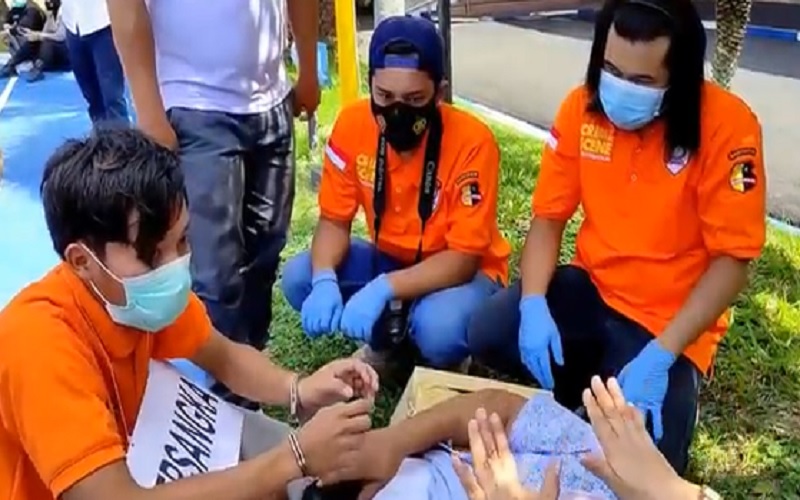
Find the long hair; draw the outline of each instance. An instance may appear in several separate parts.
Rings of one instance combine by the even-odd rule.
[[[590,95],[590,111],[603,112],[598,93],[600,77],[605,61],[605,50],[609,32],[612,26],[620,37],[632,42],[648,42],[664,36],[669,37],[670,43],[665,62],[669,75],[668,88],[665,94],[661,112],[666,125],[665,140],[670,151],[678,147],[692,153],[698,151],[700,144],[701,100],[703,86],[705,79],[704,68],[706,45],[706,36],[701,19],[691,0],[607,0],[596,18],[594,36],[585,83]]]

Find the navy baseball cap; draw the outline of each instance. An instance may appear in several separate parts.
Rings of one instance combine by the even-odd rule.
[[[442,38],[438,32],[435,24],[431,21],[422,17],[414,17],[405,15],[389,17],[382,21],[374,31],[370,42],[369,53],[369,72],[371,77],[377,69],[392,68],[409,68],[427,72],[436,83],[440,82],[444,76],[444,46]],[[396,43],[405,43],[414,48],[414,54],[386,54],[387,47]]]

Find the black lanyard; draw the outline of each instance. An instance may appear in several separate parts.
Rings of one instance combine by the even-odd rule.
[[[418,215],[421,222],[421,228],[415,263],[419,263],[422,259],[422,247],[425,227],[433,212],[436,193],[437,174],[442,138],[442,122],[440,113],[438,109],[431,117],[424,157],[424,165],[421,186],[418,203]],[[374,242],[377,250],[382,219],[386,206],[387,174],[387,142],[384,135],[380,134],[377,147],[373,199],[374,223]],[[374,258],[373,271],[377,273],[377,266]]]

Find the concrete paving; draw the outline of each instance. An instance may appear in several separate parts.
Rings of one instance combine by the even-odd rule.
[[[561,101],[568,91],[582,80],[588,58],[592,27],[589,23],[562,19],[541,19],[512,24],[490,21],[474,21],[454,22],[452,30],[453,83],[455,94],[506,113],[522,120],[548,128]],[[769,40],[747,39],[740,69],[733,82],[733,90],[741,95],[759,116],[763,126],[768,180],[769,211],[776,217],[800,221],[800,169],[798,165],[800,142],[800,45]],[[362,48],[370,34],[365,31],[360,37]],[[713,36],[708,45],[713,48]]]

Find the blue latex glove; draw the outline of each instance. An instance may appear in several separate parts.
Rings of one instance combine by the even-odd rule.
[[[388,301],[392,299],[394,293],[386,275],[382,274],[368,283],[348,300],[341,317],[340,330],[348,337],[354,340],[368,343],[371,338],[373,327],[381,315]]]
[[[550,354],[559,366],[563,366],[564,362],[560,335],[557,327],[550,313],[545,296],[541,295],[530,295],[522,298],[519,307],[521,315],[519,334],[519,347],[523,363],[540,384],[543,389],[552,390],[555,384],[552,373]]]
[[[651,340],[642,350],[639,354],[624,367],[618,379],[626,400],[636,406],[643,414],[646,419],[649,413],[652,420],[653,437],[656,441],[660,440],[663,434],[662,417],[662,405],[668,389],[668,371],[677,359],[676,355],[662,347],[658,340]]]
[[[315,274],[312,280],[312,290],[303,303],[301,309],[301,320],[304,331],[312,338],[335,331],[339,328],[339,324],[343,309],[343,301],[334,270],[325,270]]]

